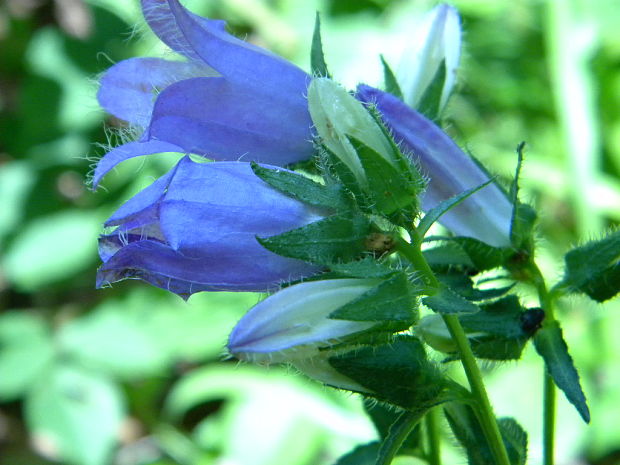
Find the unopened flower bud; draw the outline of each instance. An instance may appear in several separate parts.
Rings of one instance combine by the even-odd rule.
[[[377,123],[362,104],[338,84],[327,78],[314,78],[308,89],[308,100],[309,110],[315,127],[324,145],[349,168],[356,178],[358,183],[363,186],[367,183],[363,168],[356,151],[348,139],[350,137],[355,138],[372,149],[391,164],[396,164],[393,151],[389,141]]]
[[[446,4],[441,4],[428,13],[418,26],[410,46],[403,55],[397,71],[397,78],[407,104],[414,108],[418,107],[421,99],[438,73],[440,66],[445,66],[445,76],[440,99],[439,110],[444,107],[453,88],[456,80],[456,73],[460,57],[461,41],[461,32],[460,19],[456,9]]]
[[[380,279],[336,279],[301,283],[281,290],[253,307],[236,325],[229,338],[228,348],[231,354],[240,359],[260,363],[278,363],[305,359],[318,355],[319,351],[341,341],[348,336],[364,331],[374,326],[377,322],[361,321],[352,321],[329,318],[332,313],[351,302],[382,282]]]

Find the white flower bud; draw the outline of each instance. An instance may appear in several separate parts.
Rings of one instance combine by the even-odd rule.
[[[443,109],[453,88],[456,81],[456,72],[459,64],[461,44],[461,32],[460,19],[457,9],[446,4],[440,4],[427,14],[423,20],[418,24],[413,37],[408,48],[403,55],[397,70],[397,79],[403,93],[405,102],[413,108],[417,108],[421,98],[431,83],[442,63],[445,62],[445,79],[440,101],[439,110]]]

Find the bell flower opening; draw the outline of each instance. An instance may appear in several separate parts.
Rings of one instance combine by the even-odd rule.
[[[318,268],[305,262],[279,256],[263,248],[256,240],[256,236],[271,236],[300,227],[323,218],[323,213],[275,190],[254,175],[249,163],[235,162],[196,163],[186,156],[167,174],[129,200],[110,217],[105,225],[117,229],[100,238],[100,253],[103,263],[98,272],[98,286],[128,278],[138,278],[186,297],[195,292],[208,290],[253,291],[259,292],[276,289],[280,282],[293,280],[314,274]]]

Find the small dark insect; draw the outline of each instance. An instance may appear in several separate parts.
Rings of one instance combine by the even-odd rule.
[[[530,308],[521,314],[521,327],[524,332],[530,335],[532,335],[540,328],[545,317],[545,311],[541,308],[536,307],[534,308]]]

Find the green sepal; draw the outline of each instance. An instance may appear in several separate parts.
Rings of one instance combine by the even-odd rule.
[[[401,100],[405,100],[403,94],[397,79],[393,71],[385,59],[383,55],[380,55],[381,62],[383,67],[384,77],[384,85],[385,91],[393,95]]]
[[[423,303],[435,312],[442,314],[462,314],[475,313],[480,311],[480,307],[453,291],[444,285],[442,285],[436,294],[424,298]]]
[[[357,446],[352,450],[339,458],[337,462],[333,465],[375,465],[380,446],[380,441],[373,441],[368,443]]]
[[[470,276],[457,271],[448,270],[440,273],[435,273],[438,280],[457,293],[468,300],[476,302],[497,298],[502,296],[509,292],[514,286],[514,284],[507,286],[497,288],[483,289],[476,288]]]
[[[590,242],[582,246],[577,247],[567,253],[565,257],[565,268],[563,280],[556,286],[573,293],[584,293],[597,302],[602,302],[615,296],[620,290],[620,229],[599,240]]]
[[[553,321],[546,324],[538,331],[534,337],[534,344],[537,351],[544,360],[549,374],[553,379],[558,388],[562,390],[567,398],[577,410],[586,423],[590,423],[590,412],[580,383],[579,376],[572,359],[568,351],[568,347],[563,338],[562,331],[557,321]]]
[[[421,237],[425,236],[432,225],[444,214],[481,189],[485,187],[493,181],[492,178],[486,182],[476,187],[469,189],[441,202],[436,206],[427,212],[420,221],[417,227],[417,231]]]
[[[337,211],[350,210],[354,207],[353,199],[347,193],[342,185],[335,183],[324,185],[302,175],[285,170],[265,168],[256,163],[252,162],[251,165],[254,174],[271,186],[279,191],[310,205]]]
[[[371,203],[366,194],[363,190],[352,170],[335,154],[325,145],[319,143],[318,151],[323,161],[323,165],[325,168],[326,175],[344,186],[347,191],[355,198],[357,204],[360,208],[368,210]]]
[[[365,216],[353,214],[342,214],[331,216],[299,228],[274,236],[257,238],[258,242],[269,250],[279,255],[325,265],[353,260],[361,256],[365,250],[365,240],[371,231],[371,223]]]
[[[349,141],[356,151],[362,165],[367,182],[367,192],[374,209],[385,215],[390,215],[398,211],[405,209],[409,211],[407,216],[414,217],[419,210],[418,201],[418,196],[421,192],[418,188],[417,183],[410,179],[410,172],[402,173],[396,166],[374,150],[355,138],[348,137]]]
[[[518,198],[519,190],[519,182],[524,159],[523,152],[525,146],[525,142],[521,142],[516,149],[518,159],[514,177],[510,188],[509,195],[513,208],[511,220],[510,236],[511,244],[517,249],[524,249],[530,252],[533,248],[533,230],[537,217],[536,211],[528,205],[520,202]]]
[[[440,116],[440,104],[446,77],[446,69],[445,60],[442,60],[430,84],[428,85],[420,99],[416,109],[425,116],[431,120],[437,122]]]
[[[466,451],[469,465],[488,465],[494,463],[494,458],[481,426],[472,408],[468,405],[452,402],[444,407],[445,416],[457,440]],[[527,460],[527,433],[513,418],[502,418],[498,420],[498,425],[508,456],[511,465],[525,465]]]
[[[428,360],[425,350],[421,342],[413,336],[399,335],[392,342],[380,346],[364,347],[348,352],[333,356],[328,359],[330,365],[340,373],[372,391],[372,397],[392,404],[408,410],[423,411],[450,399],[449,383],[443,376],[437,365]]]
[[[310,56],[311,60],[311,70],[313,76],[326,77],[331,78],[324,56],[321,34],[320,14],[317,10],[315,18],[315,23],[311,47],[311,52]]]
[[[352,321],[359,321],[382,322],[380,326],[396,330],[404,330],[417,322],[419,315],[416,292],[404,272],[396,272],[393,276],[363,294],[356,299],[332,312],[328,318]]]

